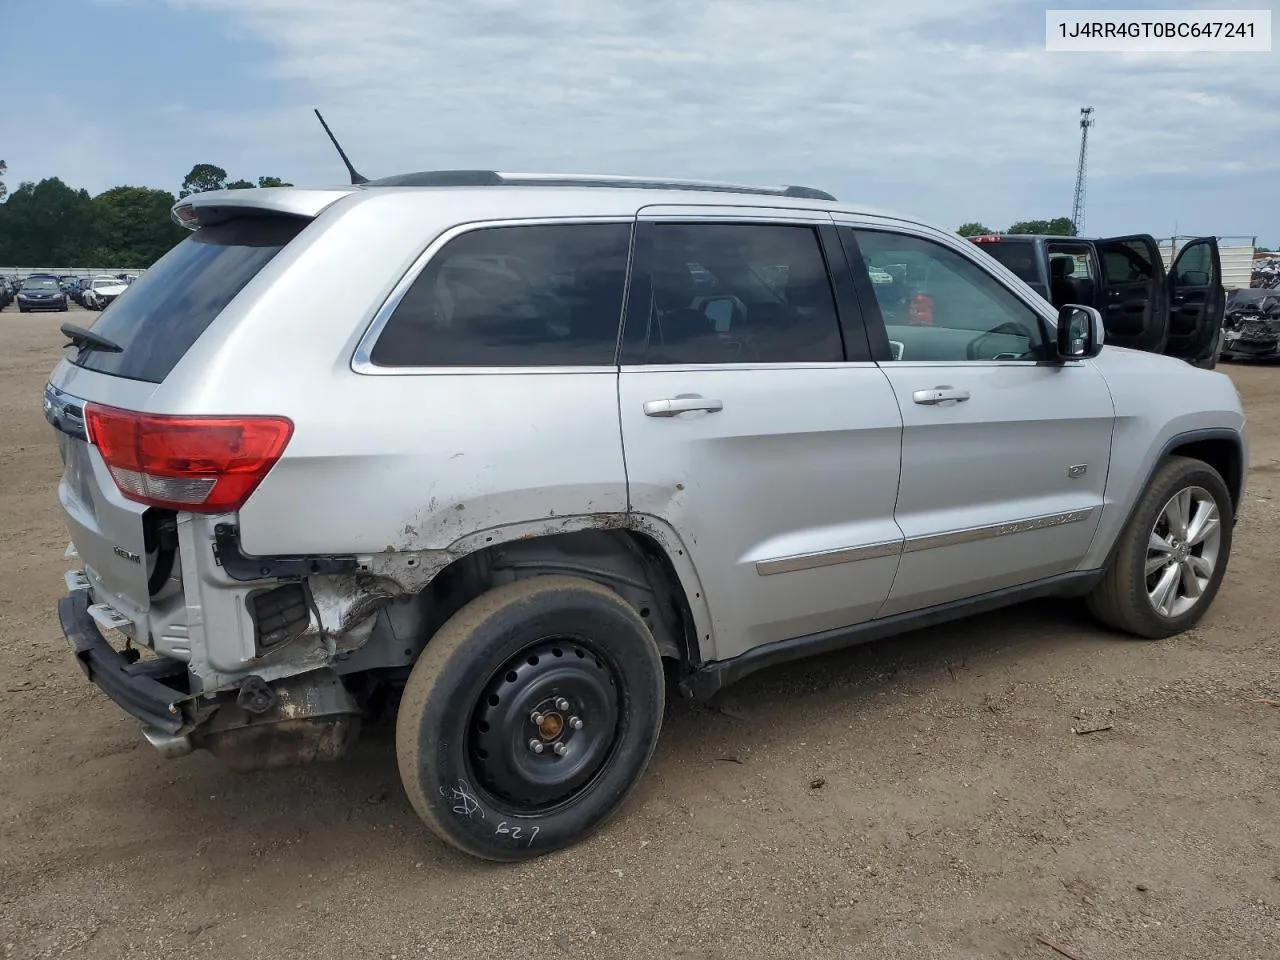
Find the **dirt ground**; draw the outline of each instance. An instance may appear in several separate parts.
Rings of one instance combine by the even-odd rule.
[[[1079,959],[1280,957],[1280,707],[1280,642],[1280,366],[1228,366],[1247,406],[1252,444],[1249,484],[1229,573],[1216,604],[1198,630],[1158,644],[1123,639],[1095,627],[1073,603],[1038,603],[779,669],[728,689],[717,709],[673,703],[650,774],[621,814],[594,838],[573,849],[518,866],[490,866],[453,853],[419,825],[399,787],[390,730],[367,734],[356,757],[335,765],[250,776],[231,775],[206,753],[166,762],[140,740],[137,725],[83,679],[56,624],[67,540],[54,503],[59,466],[52,434],[40,415],[40,390],[58,355],[60,315],[19,316],[12,306],[0,313],[0,947],[3,958],[407,958],[411,957],[860,958],[1059,958],[1041,937]]]

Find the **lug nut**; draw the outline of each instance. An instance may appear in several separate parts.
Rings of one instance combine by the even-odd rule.
[[[530,720],[535,726],[541,724],[543,719],[543,715],[537,711],[533,711],[530,716]]]
[[[555,703],[556,708],[561,711],[568,711],[570,705],[566,698],[561,697],[556,700]]]
[[[569,718],[569,724],[573,729],[578,730],[582,729],[583,725],[583,721],[577,716],[573,716]]]
[[[555,753],[560,756],[563,756],[567,751],[567,746],[563,743],[556,743],[553,748]]]
[[[536,754],[540,754],[544,752],[545,747],[541,741],[535,739],[531,739],[528,744],[529,749]]]

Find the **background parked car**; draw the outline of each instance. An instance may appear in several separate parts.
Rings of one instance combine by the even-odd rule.
[[[123,281],[115,277],[107,276],[100,276],[93,279],[83,295],[82,304],[89,309],[102,310],[128,289],[128,285]]]
[[[60,289],[57,277],[49,275],[33,275],[25,279],[17,294],[18,310],[23,313],[38,310],[47,310],[64,311],[68,310],[68,295]]]

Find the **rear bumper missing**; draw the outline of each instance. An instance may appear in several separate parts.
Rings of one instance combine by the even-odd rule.
[[[59,601],[59,618],[61,627],[83,672],[96,685],[116,704],[147,727],[170,736],[177,734],[185,724],[181,704],[187,695],[185,691],[187,670],[185,663],[167,659],[134,662],[111,646],[103,636],[88,610],[90,599],[88,591],[78,589]]]

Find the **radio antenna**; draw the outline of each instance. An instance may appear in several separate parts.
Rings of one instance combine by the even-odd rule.
[[[316,116],[341,158],[349,173],[352,185],[361,185],[369,182],[367,178],[362,175],[356,170],[345,152],[332,132],[318,109],[313,108]]]

